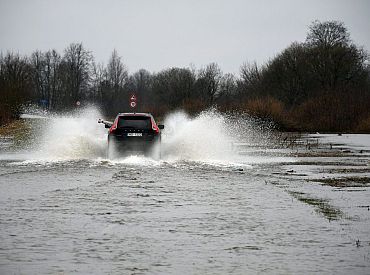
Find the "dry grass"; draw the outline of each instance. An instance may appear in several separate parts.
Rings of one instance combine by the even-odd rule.
[[[184,110],[191,114],[195,114],[200,113],[203,109],[204,111],[204,104],[201,100],[195,99],[187,99],[183,101],[183,106]]]
[[[20,120],[15,120],[11,122],[0,127],[0,136],[16,136],[19,134],[20,130],[21,129],[25,129],[27,126],[26,121],[19,119]]]
[[[362,133],[370,133],[370,114],[369,116],[360,121],[356,129],[357,132]]]
[[[334,187],[368,187],[370,184],[370,177],[357,177],[352,177],[333,178],[317,179],[313,180],[313,181],[322,183],[329,186]]]
[[[283,119],[285,115],[285,109],[284,104],[280,101],[271,97],[267,97],[265,98],[258,98],[250,100],[248,100],[245,104],[245,108],[251,115],[256,116],[261,118],[277,120],[283,120]]]
[[[257,98],[251,99],[242,104],[241,103],[241,108],[245,111],[252,116],[259,118],[263,120],[272,121],[282,130],[295,130],[294,123],[291,119],[289,115],[283,102],[279,100],[272,97],[264,97],[262,98]]]
[[[309,197],[307,194],[299,192],[288,191],[293,197],[300,201],[313,207],[314,207],[316,212],[321,214],[330,221],[333,220],[338,220],[345,216],[344,215],[342,211],[339,209],[329,204],[330,203],[326,200],[317,198]]]

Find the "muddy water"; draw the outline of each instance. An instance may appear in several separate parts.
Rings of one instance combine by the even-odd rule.
[[[1,138],[0,144],[0,274],[231,274],[262,273],[272,274],[309,273],[370,274],[370,219],[369,202],[370,153],[365,145],[360,149],[349,142],[353,137],[333,140],[328,136],[281,137],[277,139],[265,133],[258,137],[251,130],[255,125],[234,125],[225,132],[225,118],[212,112],[191,120],[183,114],[175,114],[166,120],[167,132],[164,138],[162,160],[156,160],[138,155],[109,161],[105,156],[105,130],[92,123],[98,114],[91,111],[80,116],[52,118],[50,123],[35,123],[43,127],[28,135],[27,148],[14,141],[14,137]]]

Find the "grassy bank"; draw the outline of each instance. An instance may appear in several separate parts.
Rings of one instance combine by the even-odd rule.
[[[278,129],[283,131],[306,132],[345,133],[370,133],[370,110],[366,101],[352,102],[348,100],[340,100],[326,96],[308,100],[297,106],[291,107],[287,106],[281,101],[272,97],[261,97],[248,100],[247,101],[220,107],[221,111],[231,111],[238,110],[239,112],[246,113],[256,118],[274,123]]]

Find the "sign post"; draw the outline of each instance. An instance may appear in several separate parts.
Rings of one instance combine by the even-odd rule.
[[[133,109],[135,109],[137,105],[137,98],[135,94],[133,94],[135,93],[131,94],[130,99],[130,107]]]

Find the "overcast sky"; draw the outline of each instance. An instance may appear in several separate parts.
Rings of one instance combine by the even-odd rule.
[[[93,53],[96,61],[107,63],[112,50],[116,49],[131,73],[143,67],[153,72],[173,66],[186,67],[192,64],[198,68],[211,62],[217,62],[224,72],[238,73],[240,65],[244,62],[256,61],[260,64],[271,58],[294,41],[304,41],[309,24],[315,20],[342,20],[348,28],[354,41],[370,51],[370,0],[286,0],[282,1],[212,0],[185,1],[167,0],[67,0],[63,1],[41,0],[0,0],[0,51],[12,50],[24,54],[29,54],[38,49],[44,51],[54,48],[62,54],[65,47],[72,42],[82,42],[85,47]]]

